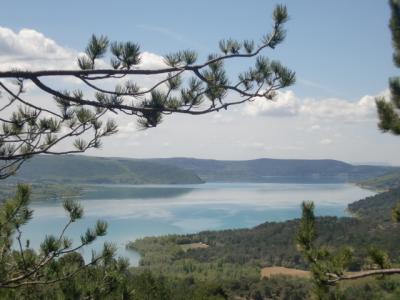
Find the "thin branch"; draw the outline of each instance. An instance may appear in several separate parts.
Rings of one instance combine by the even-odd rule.
[[[103,89],[89,82],[86,78],[82,77],[77,77],[81,80],[87,85],[93,89],[97,91],[102,93],[115,95],[118,96],[127,96],[136,97],[144,95],[149,93],[155,90],[156,88],[165,83],[169,80],[178,76],[182,74],[185,70],[183,70],[178,72],[172,76],[160,81],[154,85],[150,88],[146,90],[135,93],[120,93]]]
[[[91,261],[91,262],[80,267],[76,270],[66,275],[65,276],[50,280],[42,281],[26,281],[15,284],[11,284],[14,282],[5,283],[7,284],[1,283],[0,284],[0,288],[17,288],[22,286],[31,285],[41,285],[52,284],[65,280],[74,276],[77,274],[90,266],[97,264],[97,262],[104,258],[105,257],[101,256]]]
[[[62,118],[64,117],[54,112],[41,107],[36,106],[24,100],[17,94],[15,94],[9,89],[1,82],[0,81],[0,86],[15,99],[28,106],[37,110],[46,112],[51,114],[60,118]]]
[[[30,71],[10,71],[0,72],[0,78],[16,78],[31,79],[48,76],[53,77],[60,76],[64,76],[87,77],[93,75],[104,75],[108,76],[117,75],[155,75],[171,73],[182,71],[192,71],[201,69],[207,66],[227,59],[236,58],[248,58],[256,56],[264,49],[270,46],[271,42],[275,37],[277,32],[275,29],[270,38],[266,43],[259,47],[254,52],[247,54],[239,54],[241,53],[233,54],[223,55],[213,59],[209,60],[202,64],[194,65],[186,65],[178,67],[171,67],[156,69],[102,69],[80,70],[52,70]],[[91,79],[90,77],[85,79]]]
[[[332,273],[327,273],[326,275],[334,278],[327,281],[329,283],[335,283],[339,281],[348,280],[353,280],[367,277],[371,276],[382,275],[387,275],[400,274],[400,268],[393,268],[389,269],[382,269],[363,271],[355,273],[357,274],[348,275],[350,274],[339,275]]]

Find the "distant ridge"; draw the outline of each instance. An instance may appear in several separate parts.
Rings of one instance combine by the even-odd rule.
[[[400,170],[400,168],[387,166],[354,165],[337,160],[327,159],[279,159],[263,158],[251,160],[243,160],[239,161],[229,160],[223,160],[201,159],[176,157],[178,158],[170,158],[152,159],[151,161],[167,165],[179,167],[183,169],[193,171],[204,181],[229,182],[247,181],[252,182],[291,181],[303,180],[306,181],[334,181],[343,182],[363,180],[386,174],[395,170]]]
[[[24,163],[16,175],[6,180],[9,182],[17,181],[34,182],[85,184],[91,183],[98,184],[191,184],[204,183],[193,171],[185,170],[176,166],[161,164],[152,161],[123,158],[111,158],[76,155],[52,156],[54,155],[39,155]]]
[[[207,182],[344,182],[364,180],[384,175],[391,172],[400,171],[398,167],[382,166],[354,165],[337,160],[325,159],[314,160],[292,159],[278,159],[264,158],[240,161],[187,158],[164,158],[142,159],[107,157],[96,157],[80,155],[70,155],[60,156],[40,155],[26,162],[14,177],[6,181],[12,181],[63,183],[132,184],[193,184]]]

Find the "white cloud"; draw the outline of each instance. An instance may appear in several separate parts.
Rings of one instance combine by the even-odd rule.
[[[322,139],[320,142],[320,144],[325,145],[329,145],[333,143],[333,141],[331,139],[327,138],[326,139]]]
[[[8,70],[17,68],[22,70],[67,69],[78,69],[77,62],[77,57],[85,54],[74,49],[70,49],[62,46],[55,41],[45,36],[44,34],[32,29],[23,29],[17,32],[5,27],[0,27],[0,70]],[[122,115],[116,116],[109,112],[106,117],[118,118],[118,128],[119,132],[115,136],[120,143],[123,138],[127,140],[127,146],[136,147],[143,143],[139,140],[144,138],[148,133],[139,130],[137,125],[136,118]],[[142,69],[166,68],[163,56],[148,52],[141,52],[141,63],[135,68]],[[26,80],[27,93],[23,97],[49,108],[54,106],[54,101],[50,100],[38,91],[32,82]],[[90,95],[90,89],[84,87],[83,83],[78,79],[74,77],[64,77],[49,82],[55,88],[60,87],[72,89],[79,84],[79,88],[83,89],[85,95]],[[135,82],[143,89],[147,89],[166,77],[166,75],[161,75],[157,76],[129,76],[129,79]],[[112,90],[116,84],[120,83],[128,79],[127,77],[122,79],[110,79],[101,83],[101,87],[105,89]],[[97,68],[110,68],[107,57],[96,61]],[[58,146],[60,150],[65,148],[67,145],[62,143]],[[11,113],[12,106],[10,110],[2,113]]]
[[[139,68],[143,69],[147,69],[164,68],[168,66],[165,64],[163,56],[158,55],[153,53],[147,52],[146,51],[141,53],[141,62],[139,66]]]
[[[322,129],[321,128],[321,126],[319,124],[316,124],[312,125],[309,129],[310,131],[314,131]]]
[[[77,69],[77,57],[84,53],[59,45],[53,40],[47,37],[43,34],[33,29],[21,29],[18,33],[8,28],[0,27],[0,70],[8,70],[13,68],[34,70],[41,69]],[[142,61],[138,68],[145,69],[152,69],[166,66],[162,56],[148,52],[142,52],[141,57]],[[109,67],[109,64],[104,60],[97,60],[97,66],[103,68]]]
[[[148,131],[140,130],[139,129],[136,120],[132,120],[130,117],[129,119],[125,118],[124,119],[120,118],[119,120],[118,131],[116,137],[120,138],[124,138],[128,137],[137,139],[140,138],[148,136]]]
[[[211,118],[213,123],[223,124],[230,123],[233,121],[234,121],[234,117],[225,113],[219,113],[219,112],[214,114],[213,113]]]
[[[252,102],[247,104],[244,108],[244,113],[253,116],[259,115],[278,116],[293,116],[299,114],[300,105],[300,101],[291,90],[282,92],[280,91],[277,92],[277,96],[273,102],[264,98],[257,98]]]
[[[246,105],[243,112],[248,115],[254,116],[258,115],[263,116],[301,116],[329,120],[339,120],[349,122],[354,122],[370,120],[376,118],[376,113],[375,96],[366,95],[357,101],[349,101],[347,100],[334,98],[318,100],[314,99],[299,99],[291,90],[282,92],[278,91],[275,102],[269,101],[263,98],[258,98],[254,101]],[[315,127],[311,130],[315,130],[319,127]]]
[[[138,131],[135,118],[122,114],[116,115],[109,113],[110,117],[116,119],[119,126],[119,133],[104,140],[103,149],[90,151],[90,155],[134,157],[186,156],[222,159],[246,159],[262,157],[297,158],[324,158],[328,157],[352,161],[373,161],[384,153],[385,159],[394,163],[400,163],[397,151],[399,147],[399,139],[390,135],[383,135],[378,131],[375,122],[359,122],[365,120],[374,120],[375,113],[374,96],[366,96],[356,101],[348,101],[344,99],[301,99],[292,91],[279,91],[275,102],[257,98],[253,103],[210,115],[197,117],[180,115],[165,118],[165,122],[155,130]],[[41,69],[58,68],[76,68],[76,57],[80,54],[77,50],[64,47],[35,30],[26,29],[16,32],[0,26],[0,69],[18,67]],[[165,66],[162,56],[147,52],[142,52],[142,62],[137,68],[153,68]],[[42,105],[50,105],[52,99],[46,99],[39,91],[33,90],[23,96]],[[158,78],[150,76],[132,76],[134,81],[143,88],[152,86]],[[112,89],[117,81],[111,81],[101,86],[106,89]],[[72,81],[53,84],[67,88],[76,82]],[[242,112],[252,116],[244,120]],[[169,147],[162,147],[164,142],[168,142]],[[105,66],[109,59],[105,58],[103,62]],[[287,116],[282,118],[272,116]]]
[[[53,40],[44,36],[42,33],[31,29],[22,29],[18,32],[15,32],[10,29],[4,27],[0,27],[0,69],[5,70],[14,68],[27,69],[50,69],[64,67],[72,67],[76,60],[77,52],[71,49],[66,48],[59,45]]]
[[[376,117],[376,113],[375,96],[364,96],[359,100],[354,102],[341,99],[332,99],[316,100],[310,99],[303,101],[300,108],[299,113],[313,117],[327,119],[339,119],[347,121],[362,121],[374,118]]]

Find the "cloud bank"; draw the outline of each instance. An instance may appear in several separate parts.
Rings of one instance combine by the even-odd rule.
[[[258,98],[244,107],[244,114],[252,116],[267,116],[284,117],[302,116],[328,120],[339,119],[346,122],[358,122],[376,119],[376,107],[375,100],[376,96],[367,95],[356,101],[349,101],[344,99],[332,98],[319,100],[315,99],[299,99],[292,90],[287,91],[278,91],[277,96],[274,101],[267,101],[262,98]]]
[[[84,54],[76,50],[61,46],[54,41],[38,31],[31,29],[21,29],[18,33],[8,28],[0,26],[0,70],[21,69],[35,70],[40,69],[77,69],[77,57]],[[152,69],[166,66],[162,56],[148,52],[142,52],[141,57],[142,61],[138,68]],[[109,63],[104,60],[98,60],[96,64],[100,67],[109,67]]]
[[[4,27],[0,27],[0,69],[4,70],[17,68],[22,69],[49,69],[67,67],[72,67],[78,53],[74,50],[63,47],[59,45],[53,40],[44,36],[42,33],[31,29],[22,29],[18,32],[15,32],[10,29]]]

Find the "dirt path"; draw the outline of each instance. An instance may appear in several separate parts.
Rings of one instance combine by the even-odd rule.
[[[266,267],[261,270],[261,278],[265,278],[264,277],[268,278],[275,275],[284,275],[308,278],[311,276],[309,271],[306,271],[292,268],[280,267]]]

